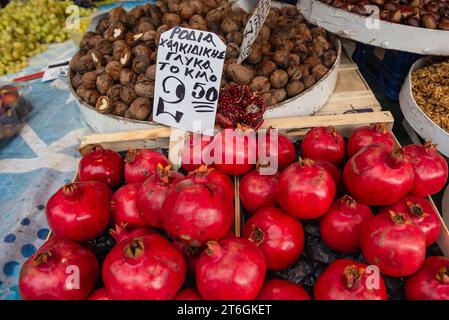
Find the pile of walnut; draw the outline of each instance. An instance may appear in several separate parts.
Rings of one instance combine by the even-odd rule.
[[[250,15],[240,9],[231,9],[227,0],[194,0],[190,1],[166,0],[137,7],[128,12],[120,7],[108,11],[108,18],[100,21],[94,32],[87,32],[80,44],[80,49],[71,60],[71,83],[78,96],[102,113],[111,113],[116,115],[139,120],[152,120],[151,110],[153,103],[158,40],[161,34],[175,26],[211,31],[219,35],[227,45],[227,54],[223,72],[222,87],[228,83],[245,84],[262,95],[269,107],[296,95],[311,87],[326,74],[336,61],[337,53],[325,30],[321,28],[308,25],[295,7],[272,8],[253,46],[252,52],[241,65],[236,63],[242,39],[242,32]]]

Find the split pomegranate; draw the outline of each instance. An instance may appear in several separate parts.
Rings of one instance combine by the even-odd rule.
[[[374,125],[361,127],[355,130],[349,138],[347,146],[347,150],[348,158],[352,158],[358,151],[365,147],[374,143],[379,143],[383,144],[388,151],[393,151],[395,144],[395,140],[393,134],[387,129],[383,123],[379,123]]]
[[[405,214],[391,211],[381,213],[371,218],[363,224],[360,233],[360,245],[363,256],[372,264],[377,265],[382,273],[394,277],[399,277],[408,276],[416,272],[424,262],[426,250],[426,238],[420,227],[407,218]]]
[[[245,224],[244,229],[244,237],[255,243],[265,256],[267,268],[271,270],[281,270],[286,268],[299,259],[304,247],[304,232],[301,223],[294,218],[288,215],[278,208],[263,208],[250,217]]]
[[[138,190],[136,200],[137,207],[140,213],[142,218],[149,226],[157,228],[162,228],[161,216],[162,214],[161,210],[168,191],[174,184],[184,179],[184,175],[180,173],[170,170],[170,165],[164,168],[160,163],[155,173],[153,174],[143,182]]]
[[[221,187],[213,183],[200,183],[188,178],[177,183],[169,190],[162,208],[162,224],[164,228],[171,236],[179,238],[189,244],[197,246],[203,245],[209,240],[220,240],[231,228],[233,220],[234,205],[229,200]]]
[[[100,289],[96,289],[88,298],[88,300],[110,300],[105,289],[106,288],[98,288]]]
[[[339,189],[342,183],[342,176],[341,171],[339,168],[327,161],[321,160],[316,160],[315,163],[319,166],[320,166],[328,172],[332,177],[335,183],[337,190]]]
[[[80,160],[79,167],[79,181],[99,181],[109,185],[112,188],[116,188],[120,186],[123,178],[123,160],[119,154],[111,150],[106,150],[98,145],[93,148],[91,152],[87,154]]]
[[[303,219],[313,219],[322,215],[330,208],[336,193],[336,186],[331,176],[327,171],[310,159],[300,159],[300,161],[289,166],[282,174],[279,181],[277,196],[279,203],[284,210],[291,215]]]
[[[419,271],[407,279],[404,287],[405,295],[408,300],[449,300],[449,259],[441,256],[434,256],[426,259],[423,265]]]
[[[362,224],[373,216],[371,209],[368,206],[358,203],[348,195],[344,195],[343,197],[335,201],[330,209],[320,220],[320,233],[322,241],[329,247],[337,252],[346,253],[353,253],[359,250],[360,234],[360,229]]]
[[[128,239],[152,233],[155,232],[150,229],[142,228],[140,228],[134,229],[130,231],[127,230],[127,225],[117,225],[116,224],[115,229],[110,229],[109,232],[114,239],[117,243]]]
[[[375,205],[379,206],[391,204],[399,200],[403,197],[412,189],[414,179],[413,166],[406,157],[403,149],[399,149],[391,153],[381,144],[373,144],[366,147],[361,150],[347,162],[344,169],[343,176],[345,186],[357,202],[369,205]]]
[[[334,165],[338,165],[342,162],[345,155],[345,144],[344,140],[334,127],[315,127],[307,132],[301,143],[301,154],[303,158],[307,158],[315,160],[322,160],[327,161]]]
[[[189,275],[190,276],[194,277],[195,275],[195,271],[197,263],[201,254],[204,250],[206,248],[187,244],[183,241],[178,239],[173,239],[173,245],[183,256],[186,263],[187,271]]]
[[[285,280],[278,279],[274,279],[266,282],[262,288],[256,300],[310,300],[310,297],[306,290],[299,285],[289,282]]]
[[[423,197],[435,194],[442,190],[447,181],[448,175],[448,165],[446,161],[437,150],[435,145],[429,141],[422,145],[410,145],[403,147],[407,156],[412,162],[414,170],[414,182],[413,187],[410,193],[417,196]]]
[[[273,175],[265,175],[260,173],[259,168],[262,166],[258,164],[255,169],[242,177],[240,181],[239,192],[242,204],[246,211],[251,214],[262,208],[276,206],[278,205],[276,194],[280,176],[279,172]]]
[[[101,234],[107,227],[110,217],[110,202],[112,193],[108,186],[102,182],[92,181],[84,182],[69,183],[65,185],[54,194],[49,200],[46,207],[46,213],[47,221],[56,236],[60,236],[77,241],[85,241],[90,240]]]
[[[213,143],[214,151],[214,166],[223,173],[230,175],[243,175],[251,170],[256,162],[257,150],[257,143],[254,130],[247,130],[241,127],[234,129],[224,129],[214,137]]]
[[[184,145],[181,153],[181,157],[182,167],[188,172],[194,171],[204,164],[203,157],[203,151],[206,146],[213,140],[213,137],[208,136],[204,135],[191,134],[188,139]]]
[[[112,222],[116,225],[125,225],[131,229],[145,227],[147,226],[146,222],[143,219],[137,207],[137,193],[141,186],[141,183],[131,183],[121,187],[116,191],[112,197],[111,204],[110,203],[111,208]]]
[[[81,300],[86,298],[95,286],[99,271],[99,265],[94,255],[91,251],[72,241],[61,237],[56,236],[47,241],[38,251],[25,261],[20,271],[19,278],[19,291],[22,299],[27,300]]]
[[[186,288],[179,291],[174,300],[203,300],[197,291],[198,290],[196,290],[192,288]]]
[[[385,283],[383,279],[373,268],[362,263],[349,259],[337,259],[328,266],[320,276],[317,281],[314,288],[314,296],[316,300],[388,300]]]
[[[212,167],[209,168],[207,165],[203,165],[194,171],[188,174],[188,178],[192,179],[194,182],[201,183],[213,183],[221,187],[226,195],[226,197],[229,201],[234,202],[234,184],[229,176],[216,169]]]
[[[429,246],[436,242],[439,236],[440,230],[440,220],[432,204],[426,199],[410,195],[408,195],[392,205],[385,208],[381,211],[386,212],[391,211],[404,213],[408,219],[409,219],[419,226],[426,236],[426,246]]]
[[[283,170],[296,161],[297,157],[295,147],[291,140],[285,135],[274,130],[270,128],[265,131],[259,130],[258,145],[258,161],[263,162],[267,160],[271,162],[270,159],[277,159],[278,169],[279,172]],[[262,155],[268,159],[261,158],[260,152],[265,151],[265,155]],[[265,139],[259,137],[262,131],[265,135]],[[271,143],[272,138],[275,145],[271,146],[272,142]],[[277,139],[277,143],[275,142]]]
[[[146,235],[130,238],[115,245],[107,256],[103,264],[102,271],[103,279],[108,296],[112,299],[129,300],[141,299],[142,300],[169,300],[174,298],[184,281],[186,272],[186,268],[184,260],[182,256],[167,240],[157,233],[152,233]]]
[[[124,176],[127,183],[141,183],[145,181],[148,177],[154,173],[157,169],[158,163],[165,167],[169,165],[168,161],[166,157],[160,153],[154,150],[150,149],[139,149],[135,150],[131,149],[125,157]]]
[[[201,255],[196,268],[196,280],[197,288],[204,299],[209,300],[252,300],[256,298],[264,282],[266,270],[266,264],[265,259],[261,251],[257,248],[255,244],[244,238],[229,238],[216,242],[208,242],[206,251]]]

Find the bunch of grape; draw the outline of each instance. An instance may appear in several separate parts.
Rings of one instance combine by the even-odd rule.
[[[10,73],[16,73],[28,64],[28,58],[46,50],[48,44],[67,40],[66,19],[75,12],[70,10],[66,12],[67,7],[73,5],[72,1],[44,0],[12,0],[6,7],[0,10],[0,54],[0,76]],[[79,14],[80,18],[89,16],[93,9],[79,8]],[[79,28],[85,28],[82,23]]]

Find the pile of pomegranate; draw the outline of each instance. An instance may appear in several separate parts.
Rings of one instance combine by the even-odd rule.
[[[312,128],[299,143],[293,143],[286,135],[269,129],[270,134],[261,138],[262,129],[247,136],[244,143],[228,143],[224,129],[214,137],[189,138],[182,151],[182,169],[173,172],[165,155],[153,149],[131,150],[124,155],[96,146],[80,160],[78,181],[66,184],[48,200],[46,215],[53,236],[21,266],[19,288],[22,299],[76,299],[105,300],[123,299],[230,300],[384,300],[397,298],[394,286],[407,299],[449,299],[449,259],[434,253],[440,229],[440,220],[432,204],[426,197],[441,191],[448,179],[448,164],[431,143],[396,148],[394,136],[381,124],[356,129],[347,142],[333,127]],[[240,176],[238,193],[245,221],[241,238],[233,234],[235,197],[232,176]],[[274,171],[266,171],[270,164],[252,149],[253,145],[265,151],[277,165]],[[235,139],[246,132],[241,127],[232,130]],[[213,163],[204,155],[214,149]]]

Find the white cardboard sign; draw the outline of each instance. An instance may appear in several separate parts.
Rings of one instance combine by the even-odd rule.
[[[192,132],[203,133],[208,130],[212,136],[214,126],[223,67],[226,51],[226,46],[216,34],[209,32],[179,27],[175,27],[161,35],[158,48],[153,115],[153,121]]]
[[[240,49],[240,54],[237,61],[238,63],[242,63],[248,56],[251,52],[252,46],[258,35],[261,28],[262,27],[271,8],[271,0],[260,0],[253,14],[246,24],[243,35],[243,40]]]

